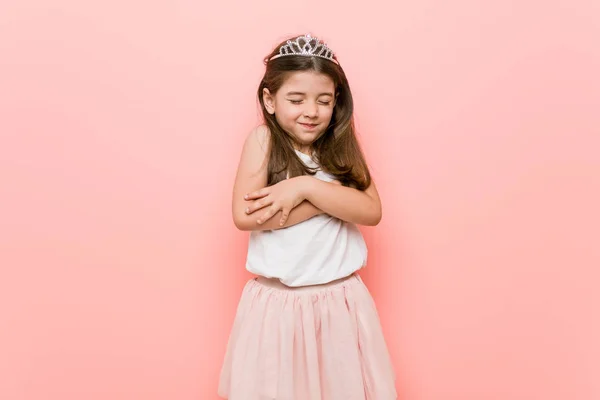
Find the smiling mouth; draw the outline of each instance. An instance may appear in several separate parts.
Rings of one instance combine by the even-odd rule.
[[[317,126],[318,124],[301,123],[300,123],[300,125],[301,125],[308,128],[313,128]]]

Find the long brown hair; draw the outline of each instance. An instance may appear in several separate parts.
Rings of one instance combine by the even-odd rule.
[[[313,144],[313,149],[321,169],[335,176],[343,185],[355,187],[360,190],[364,190],[370,186],[371,176],[366,161],[356,137],[353,116],[353,100],[348,81],[342,67],[324,58],[293,55],[268,60],[279,52],[279,47],[287,43],[286,39],[272,51],[265,59],[266,70],[258,89],[258,97],[264,120],[270,132],[270,143],[268,167],[268,185],[272,185],[286,178],[287,174],[291,177],[316,173],[303,163],[295,152],[290,136],[280,127],[274,115],[267,113],[263,98],[263,89],[267,88],[273,96],[280,89],[289,74],[293,72],[310,70],[327,75],[333,80],[335,87],[336,101],[330,124],[324,133]]]

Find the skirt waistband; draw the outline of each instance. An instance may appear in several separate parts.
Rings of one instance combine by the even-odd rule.
[[[271,288],[286,291],[317,291],[326,289],[330,289],[335,287],[357,282],[362,282],[360,277],[355,273],[350,275],[324,284],[309,285],[305,286],[291,287],[284,284],[277,278],[268,278],[261,276],[254,278],[255,281],[260,284]]]

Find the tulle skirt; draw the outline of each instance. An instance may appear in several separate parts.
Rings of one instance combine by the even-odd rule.
[[[381,328],[380,321],[372,297],[357,273],[346,278],[324,285],[290,288],[276,280],[260,277],[250,280],[244,288],[230,335],[220,376],[218,392],[219,396],[231,400],[383,400],[396,399],[395,376]]]

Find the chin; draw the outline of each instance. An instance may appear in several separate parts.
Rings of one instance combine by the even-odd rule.
[[[317,135],[311,135],[310,137],[304,136],[299,136],[299,142],[304,145],[311,145],[315,142],[318,137]]]
[[[325,131],[321,130],[313,132],[309,132],[301,130],[296,131],[296,135],[298,138],[312,142],[318,138],[321,137],[324,132]]]

